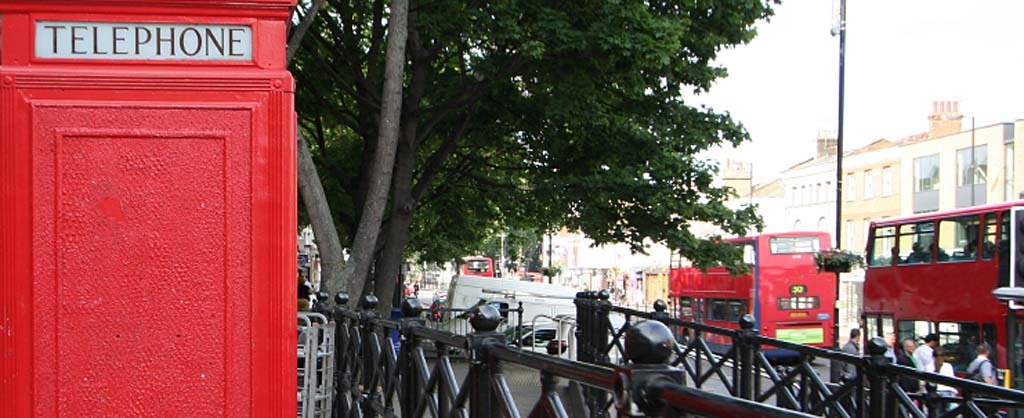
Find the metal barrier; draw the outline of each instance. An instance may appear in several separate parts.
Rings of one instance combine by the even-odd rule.
[[[858,356],[766,338],[757,334],[752,316],[746,315],[739,322],[739,330],[719,328],[672,318],[666,313],[665,302],[655,303],[655,312],[644,312],[613,306],[606,292],[581,292],[576,301],[580,335],[577,341],[580,360],[613,367],[618,354],[626,351],[624,337],[639,319],[658,321],[668,327],[676,341],[672,346],[675,356],[669,363],[684,372],[681,380],[690,387],[701,388],[720,386],[720,391],[732,397],[760,403],[771,402],[784,409],[832,417],[985,417],[1002,412],[1016,413],[1024,410],[1024,393],[970,380],[949,377],[891,364],[885,356],[885,340],[875,337],[868,342],[866,356]],[[822,359],[851,366],[856,374],[840,383],[825,383],[814,368],[814,359]],[[775,367],[765,355],[764,347],[789,350],[797,357],[793,365]],[[589,390],[586,395],[593,417],[605,416],[597,407],[607,403],[607,394]],[[922,381],[925,392],[908,393],[899,384],[901,378]],[[935,389],[939,384],[956,388],[958,396],[940,396]],[[626,317],[622,327],[614,327],[609,317],[614,314]],[[712,348],[713,344],[723,348],[716,353]]]
[[[297,416],[301,418],[325,418],[332,417],[332,409],[334,397],[335,337],[335,323],[330,321],[323,314],[310,312],[298,312],[297,383]]]
[[[473,332],[461,335],[430,328],[421,317],[424,311],[417,299],[407,299],[402,305],[403,319],[395,321],[382,319],[374,312],[377,302],[374,296],[363,297],[357,310],[345,307],[348,297],[340,295],[336,300],[342,306],[333,313],[336,323],[337,394],[334,413],[338,417],[444,417],[477,418],[503,416],[558,417],[607,415],[613,406],[619,416],[687,416],[691,414],[712,417],[804,417],[808,415],[742,399],[711,395],[683,385],[685,371],[667,364],[676,349],[672,333],[663,323],[651,321],[633,325],[621,338],[624,343],[624,365],[616,367],[579,362],[520,349],[509,345],[504,334],[496,331],[501,321],[501,312],[489,305],[474,307],[469,314]],[[524,404],[525,393],[512,393],[506,370],[513,368],[533,374],[540,385],[528,385],[537,399]],[[586,387],[616,402],[587,407],[581,403],[573,403],[574,387]],[[397,331],[400,336],[400,349],[396,352],[390,336]],[[567,409],[561,399],[569,397],[571,407]],[[457,371],[464,371],[461,381]]]

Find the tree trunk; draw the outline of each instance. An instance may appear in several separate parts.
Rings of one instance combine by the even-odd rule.
[[[308,144],[302,134],[301,129],[297,129],[297,170],[298,190],[311,223],[321,260],[321,290],[332,293],[342,290],[341,274],[344,263],[340,241],[318,172],[311,155]],[[286,46],[286,59],[288,66],[325,0],[315,0],[299,24],[290,36]]]
[[[398,277],[403,260],[404,250],[408,240],[409,229],[412,222],[415,203],[411,195],[414,170],[416,161],[414,147],[404,138],[399,145],[399,155],[396,164],[392,198],[393,202],[393,210],[388,225],[385,238],[385,245],[378,258],[374,271],[374,290],[379,300],[378,310],[385,313],[390,311]]]
[[[416,204],[416,200],[413,194],[413,183],[417,161],[419,125],[418,114],[421,108],[421,100],[425,94],[430,60],[423,47],[416,26],[416,12],[410,12],[408,18],[409,29],[408,38],[412,58],[411,75],[402,123],[401,135],[397,144],[398,152],[395,162],[395,172],[391,187],[392,205],[392,214],[386,226],[383,247],[379,253],[375,264],[373,289],[379,300],[378,310],[384,315],[390,312],[408,238],[408,234]]]
[[[408,27],[408,0],[392,0],[389,21],[380,125],[376,150],[371,171],[371,180],[352,247],[352,255],[343,275],[349,282],[348,288],[351,295],[360,295],[366,283],[369,270],[374,258],[376,245],[390,189],[400,126],[402,103],[402,85],[404,80],[405,50]]]
[[[298,188],[314,233],[321,259],[321,290],[332,293],[344,290],[341,273],[344,263],[340,241],[328,203],[315,165],[312,160],[308,145],[303,134],[298,130],[297,162],[298,170]]]

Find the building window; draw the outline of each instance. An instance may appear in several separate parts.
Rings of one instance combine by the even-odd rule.
[[[874,179],[873,178],[873,170],[866,170],[864,173],[864,192],[863,199],[870,199],[874,197],[873,188]]]
[[[965,186],[970,185],[983,184],[987,182],[987,148],[984,144],[976,147],[957,150],[958,181],[958,186]]]
[[[801,224],[800,220],[796,220],[794,223],[793,230],[796,231],[800,230]]]
[[[846,234],[845,239],[846,237],[845,249],[849,250],[854,247],[855,235],[854,237],[855,227],[855,220],[846,220]]]
[[[1014,143],[1006,143],[1004,149],[1004,200],[1013,200],[1017,198],[1013,195],[1014,168]]]
[[[817,183],[815,187],[815,196],[814,198],[816,202],[822,202],[824,201],[823,196],[824,198],[823,190],[824,190],[821,183]]]
[[[983,145],[957,150],[957,174],[956,207],[967,207],[986,203],[987,193],[985,185],[987,181],[987,146]]]
[[[798,190],[796,186],[793,186],[791,189],[789,202],[790,201],[790,206],[794,206],[798,204]]]
[[[891,167],[883,167],[882,172],[882,197],[891,196],[893,193],[893,184],[892,171]]]
[[[919,192],[937,190],[939,186],[939,157],[938,154],[914,159],[914,176],[915,186],[914,191]]]
[[[856,185],[855,178],[853,173],[848,173],[846,176],[846,191],[847,199],[845,200],[851,201],[856,199]]]
[[[807,204],[807,186],[801,186],[800,200],[800,204]]]
[[[826,227],[826,218],[824,217],[820,217],[817,223],[817,230],[822,231],[824,231]]]

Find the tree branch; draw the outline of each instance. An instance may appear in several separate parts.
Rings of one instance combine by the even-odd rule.
[[[366,57],[368,77],[377,72],[378,68],[379,54],[380,46],[384,37],[383,12],[384,6],[382,0],[374,0],[373,7],[373,13],[371,35],[370,44],[365,55]]]
[[[313,0],[310,8],[302,18],[299,24],[290,35],[286,48],[286,67],[290,64],[309,28],[315,20],[318,12],[325,0]]]
[[[432,117],[428,117],[423,129],[418,136],[417,141],[422,141],[427,137],[440,121],[452,112],[480,99],[487,93],[487,88],[497,79],[503,78],[519,70],[524,63],[521,57],[516,56],[511,59],[509,63],[496,73],[493,78],[477,82],[468,86],[459,93],[447,101],[431,109],[427,109],[422,113],[432,113]]]
[[[425,192],[436,177],[441,171],[446,160],[457,148],[459,142],[463,138],[472,118],[476,111],[475,108],[467,112],[460,122],[459,126],[448,134],[441,145],[428,159],[423,166],[424,167],[419,178],[412,191],[412,196],[414,201],[419,199]]]
[[[314,56],[317,62],[321,65],[331,78],[336,81],[335,86],[339,87],[353,97],[361,104],[377,111],[380,110],[379,103],[356,90],[352,89],[351,84],[359,84],[359,81],[353,83],[347,80],[319,55],[318,51],[314,50],[310,50],[310,55]],[[326,42],[318,36],[313,37],[320,42]],[[304,42],[303,48],[313,48]]]

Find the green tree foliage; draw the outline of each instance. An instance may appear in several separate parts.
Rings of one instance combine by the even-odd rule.
[[[703,267],[719,262],[737,266],[738,255],[728,247],[696,238],[689,227],[694,220],[719,225],[727,234],[742,234],[760,222],[751,208],[733,211],[723,204],[732,191],[712,185],[716,167],[697,156],[718,144],[738,144],[749,136],[729,115],[685,103],[684,94],[706,91],[726,70],[711,64],[720,49],[747,42],[755,35],[754,23],[771,15],[770,0],[612,1],[553,2],[546,0],[485,1],[423,0],[410,2],[408,57],[402,129],[387,219],[376,270],[378,283],[394,276],[403,255],[417,254],[428,260],[449,260],[466,254],[499,229],[546,229],[558,224],[582,231],[600,243],[625,241],[641,252],[644,239],[666,243]],[[330,1],[305,40],[295,64],[302,129],[307,133],[343,240],[349,240],[360,214],[375,145],[387,12],[382,1]]]

